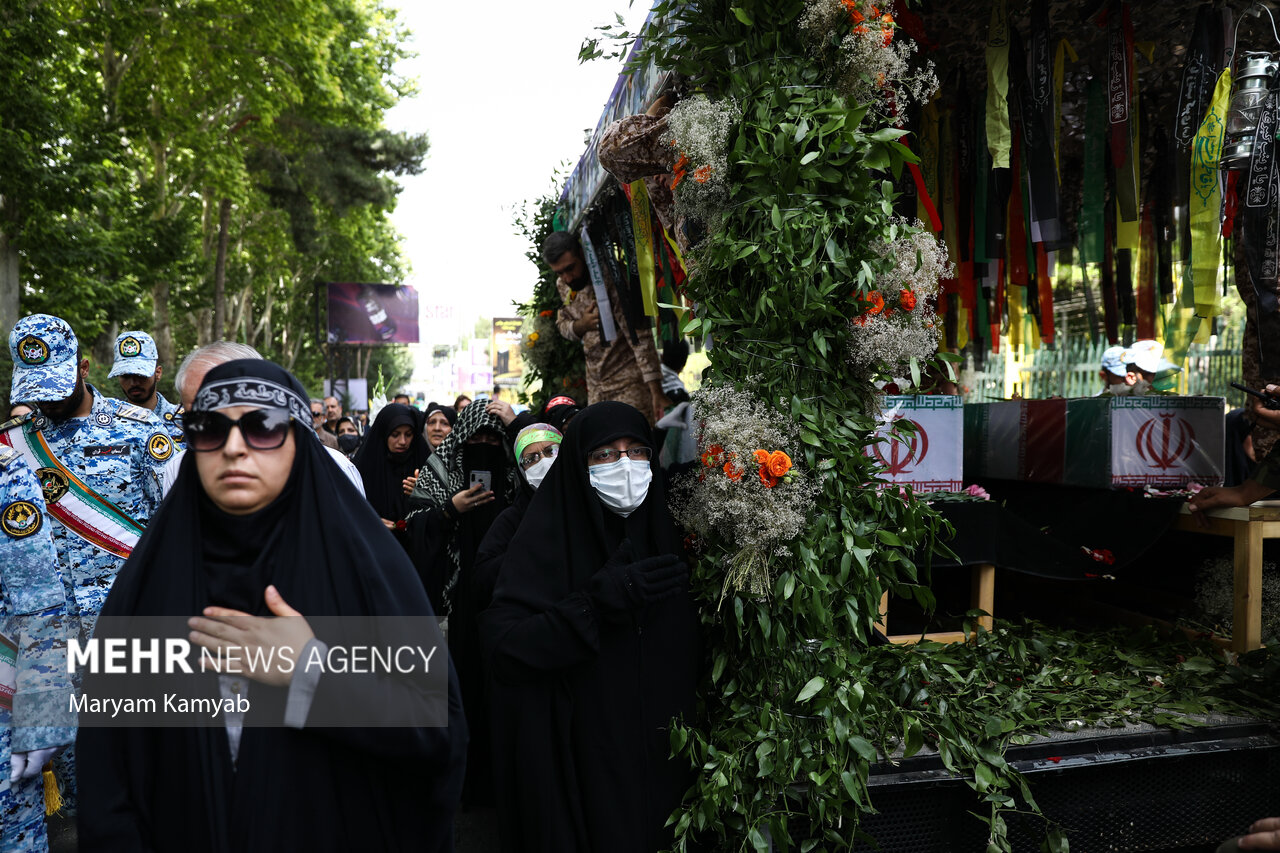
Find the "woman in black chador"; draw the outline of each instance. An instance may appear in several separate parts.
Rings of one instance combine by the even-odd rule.
[[[420,417],[415,410],[405,405],[392,403],[382,408],[352,461],[361,474],[367,499],[383,522],[392,531],[403,546],[407,547],[405,520],[409,510],[409,500],[404,490],[403,480],[416,475],[430,453],[430,447],[422,434]]]
[[[644,415],[624,403],[604,402],[586,408],[568,427],[558,457],[535,494],[503,562],[491,607],[481,617],[482,638],[491,663],[494,761],[507,766],[496,773],[505,844],[511,850],[565,853],[653,853],[670,842],[667,818],[679,805],[689,779],[685,760],[669,758],[669,724],[674,717],[691,718],[700,655],[696,619],[681,544],[665,503],[650,431]]]
[[[78,741],[79,839],[83,850],[225,853],[248,851],[449,851],[464,768],[467,734],[452,668],[442,653],[435,688],[425,675],[304,673],[301,663],[287,675],[280,667],[236,677],[196,670],[186,685],[197,696],[243,695],[251,705],[247,713],[222,715],[205,727],[80,728]],[[340,646],[356,617],[373,617],[374,632],[420,631],[427,642],[439,642],[431,607],[409,559],[365,500],[327,456],[311,428],[307,395],[298,380],[278,365],[262,360],[238,360],[210,369],[184,422],[188,450],[173,488],[124,566],[103,608],[101,627],[120,617],[182,617],[196,646],[238,645],[300,649],[298,661],[308,660],[307,650]],[[403,721],[406,708],[433,718],[448,725],[418,727]],[[102,676],[85,675],[85,693],[93,695]],[[338,727],[351,718],[362,721],[359,727]],[[395,629],[389,624],[431,627]]]

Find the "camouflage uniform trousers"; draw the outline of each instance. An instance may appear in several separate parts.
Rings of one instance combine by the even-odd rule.
[[[0,632],[13,647],[13,685],[12,708],[0,707],[0,823],[0,851],[48,850],[42,781],[41,775],[15,783],[7,783],[11,753],[59,747],[73,742],[75,719],[69,704],[72,693],[66,670],[67,607],[42,490],[28,464],[14,451],[0,445]]]
[[[48,844],[44,800],[44,788],[42,776],[38,774],[35,778],[21,780],[17,783],[5,783],[5,789],[0,794],[0,849],[6,853],[31,853],[48,851]],[[10,721],[11,713],[8,709],[0,708],[0,754],[6,758],[10,755],[11,735]],[[6,760],[3,778],[8,779],[8,764]]]

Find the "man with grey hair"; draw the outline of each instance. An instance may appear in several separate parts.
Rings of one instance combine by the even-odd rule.
[[[652,425],[662,418],[669,402],[662,390],[662,372],[653,336],[636,294],[631,302],[626,303],[606,264],[588,263],[590,247],[583,247],[576,236],[569,232],[555,231],[542,244],[542,259],[557,276],[557,287],[563,303],[556,317],[556,325],[563,338],[582,343],[585,359],[587,392],[590,403],[612,400],[630,404],[644,414]]]
[[[312,416],[312,426],[323,445],[336,450],[339,449],[336,436],[325,428],[325,410],[324,401],[318,398],[310,398],[310,408]]]
[[[239,359],[264,359],[255,348],[240,343],[227,341],[217,341],[198,348],[186,356],[178,368],[175,384],[180,396],[184,410],[190,409],[204,377],[213,366]],[[363,480],[357,468],[338,450],[326,446],[326,452],[343,471],[360,493],[364,495]],[[167,495],[177,477],[183,453],[180,449],[160,470],[158,477],[163,493]]]
[[[217,341],[195,349],[185,357],[178,368],[175,379],[175,386],[179,394],[184,410],[189,410],[194,402],[194,398],[205,375],[212,367],[232,360],[243,359],[263,359],[262,355],[254,348],[245,344],[229,341]]]

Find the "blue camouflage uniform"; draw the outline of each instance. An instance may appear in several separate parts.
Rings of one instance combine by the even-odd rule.
[[[89,384],[94,400],[89,416],[55,423],[37,412],[0,426],[0,430],[17,429],[41,433],[55,457],[86,485],[144,527],[162,499],[157,478],[160,466],[173,455],[175,447],[161,420],[150,411],[104,395]],[[124,560],[88,542],[50,518],[75,632],[85,641],[92,635],[96,617]]]
[[[160,467],[176,451],[161,419],[149,410],[104,395],[91,385],[85,387],[94,397],[89,415],[56,422],[38,411],[0,425],[0,433],[22,429],[29,437],[39,432],[58,461],[80,481],[141,526],[145,526],[162,499],[157,475]],[[75,392],[79,361],[77,340],[65,321],[49,315],[32,315],[19,320],[10,335],[10,350],[15,364],[11,399],[39,404],[66,400]],[[78,637],[82,643],[91,637],[98,614],[125,559],[80,537],[51,516],[48,520],[57,554],[70,620],[69,635]],[[55,764],[64,793],[64,809],[73,814],[75,805],[73,749],[61,754]],[[67,493],[65,488],[50,491],[42,470],[37,472],[48,503],[55,503]]]
[[[0,445],[0,634],[5,640],[0,657],[11,655],[15,674],[0,687],[0,743],[0,851],[47,851],[43,782],[40,775],[9,783],[10,752],[26,752],[68,745],[74,740],[75,730],[70,705],[72,687],[66,672],[67,610],[44,500],[37,480],[26,462],[12,449]]]
[[[174,442],[181,446],[184,440],[182,421],[183,410],[181,406],[170,402],[162,395],[157,392],[157,402],[153,412],[164,424],[169,435]]]
[[[155,374],[158,362],[158,351],[153,338],[141,330],[126,330],[117,337],[114,349],[113,366],[107,378],[114,378],[124,375],[151,376]],[[171,439],[180,444],[183,440],[181,407],[170,402],[157,392],[156,397],[157,402],[153,410],[156,416],[162,420]]]

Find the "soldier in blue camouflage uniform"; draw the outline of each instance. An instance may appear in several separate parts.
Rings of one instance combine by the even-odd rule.
[[[162,421],[149,410],[106,396],[85,382],[89,361],[80,357],[78,341],[68,324],[58,317],[37,314],[19,320],[8,341],[14,365],[11,398],[37,404],[38,410],[0,426],[0,441],[25,453],[47,451],[47,458],[37,458],[32,464],[45,496],[71,623],[69,634],[87,641],[113,582],[138,536],[161,500],[157,471],[176,449]],[[70,749],[55,761],[68,812],[74,812],[74,761]],[[113,535],[105,538],[97,533],[104,529]]]
[[[158,351],[154,340],[145,332],[133,330],[120,333],[115,342],[113,365],[108,378],[118,378],[122,391],[130,403],[151,410],[163,421],[170,436],[175,442],[182,443],[183,437],[180,406],[170,402],[157,391],[157,384],[164,371],[158,363]]]
[[[76,731],[70,705],[72,688],[66,672],[67,609],[41,490],[33,473],[17,452],[0,444],[0,636],[0,767],[10,766],[10,775],[0,775],[0,851],[47,851],[42,768],[58,749],[73,742]]]

